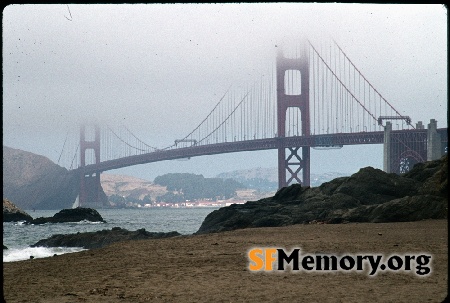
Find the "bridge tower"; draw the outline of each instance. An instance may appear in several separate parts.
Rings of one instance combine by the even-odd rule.
[[[285,187],[296,181],[305,186],[310,186],[310,146],[285,146],[283,138],[286,136],[286,115],[289,108],[296,108],[300,110],[301,124],[301,136],[310,136],[309,88],[309,55],[306,41],[305,41],[300,52],[300,56],[293,58],[286,58],[281,50],[278,51],[276,63],[277,99],[277,129],[279,141],[278,154],[278,180],[279,188]],[[302,172],[302,179],[298,176]]]
[[[79,202],[79,206],[98,206],[102,204],[100,201],[102,200],[100,195],[101,193],[100,172],[85,174],[84,167],[89,164],[100,164],[100,127],[97,125],[82,125],[80,129],[80,183]],[[90,154],[88,158],[92,161],[93,157],[93,163],[87,163],[86,158],[87,151]],[[87,127],[89,130],[87,139]]]

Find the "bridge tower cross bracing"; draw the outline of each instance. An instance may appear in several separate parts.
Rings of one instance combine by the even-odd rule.
[[[293,58],[286,58],[281,50],[278,51],[276,62],[277,102],[277,129],[279,141],[278,154],[278,184],[279,188],[285,187],[296,181],[301,184],[306,186],[310,186],[310,146],[295,147],[289,146],[284,146],[283,139],[286,133],[286,115],[289,108],[296,108],[300,110],[301,124],[301,136],[310,136],[309,88],[309,62],[308,45],[305,40],[299,55]],[[301,77],[296,77],[297,82],[288,78],[299,72]],[[288,86],[293,83],[301,87],[288,90]],[[299,173],[302,173],[302,179],[300,179]],[[286,158],[286,149],[289,153]]]
[[[80,183],[79,202],[79,206],[85,206],[89,204],[98,204],[100,200],[100,192],[101,188],[100,177],[100,172],[89,174],[85,174],[84,170],[83,168],[87,165],[86,156],[86,151],[93,150],[94,159],[94,163],[88,163],[91,164],[100,164],[100,128],[97,124],[92,126],[82,125],[80,128]],[[93,132],[94,135],[92,140],[86,139],[86,128],[88,127],[95,132]]]

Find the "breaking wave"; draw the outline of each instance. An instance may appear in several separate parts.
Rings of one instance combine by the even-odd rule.
[[[33,258],[40,258],[51,257],[55,255],[58,255],[82,251],[87,249],[79,247],[53,247],[49,248],[45,247],[27,247],[25,248],[15,248],[3,250],[3,262],[10,262],[26,260]]]

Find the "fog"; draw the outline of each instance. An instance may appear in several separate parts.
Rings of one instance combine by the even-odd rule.
[[[3,11],[3,145],[47,156],[56,163],[68,131],[77,131],[81,122],[122,123],[142,140],[152,146],[166,147],[193,130],[206,116],[230,86],[244,85],[265,73],[276,55],[276,47],[306,37],[315,40],[335,39],[362,73],[384,97],[402,113],[411,117],[413,122],[423,121],[426,126],[431,118],[438,120],[438,127],[447,127],[447,8],[442,5],[267,3],[246,4],[105,4],[9,5]],[[186,161],[168,161],[112,171],[150,179],[168,172],[190,172],[213,176],[221,172],[254,167],[277,167],[276,150],[200,157]],[[364,166],[382,167],[382,146],[349,146],[335,151],[311,151],[311,173],[336,172],[351,173]]]

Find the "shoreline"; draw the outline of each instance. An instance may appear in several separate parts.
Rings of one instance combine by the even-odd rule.
[[[360,302],[362,298],[367,302],[442,302],[448,291],[448,220],[427,220],[414,222],[382,223],[314,224],[261,228],[252,228],[212,234],[186,235],[165,239],[137,240],[115,243],[103,248],[39,259],[4,263],[4,295],[7,302],[233,302],[237,301],[254,302],[296,302],[300,298],[307,302]],[[253,247],[278,247],[287,248],[300,247],[305,254],[324,252],[335,254],[379,253],[384,254],[430,253],[433,257],[431,275],[420,277],[410,272],[381,272],[372,277],[366,273],[344,272],[318,273],[288,272],[249,272],[247,252]]]

